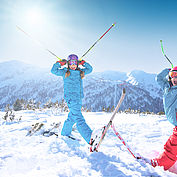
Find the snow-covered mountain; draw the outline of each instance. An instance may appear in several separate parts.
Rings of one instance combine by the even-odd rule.
[[[120,97],[121,92],[123,87],[126,88],[127,93],[124,101],[122,105],[121,109],[129,109],[127,108],[135,109],[143,111],[149,111],[158,112],[163,110],[162,99],[162,92],[159,87],[155,81],[156,74],[150,74],[143,71],[139,71],[135,70],[130,73],[127,73],[115,71],[108,71],[97,73],[93,73],[89,75],[84,78],[84,91],[85,97],[83,100],[83,106],[93,111],[100,111],[104,108],[111,108],[115,107]],[[0,109],[4,108],[8,104],[12,105],[16,100],[17,98],[21,99],[22,98],[26,100],[34,99],[37,102],[46,103],[50,99],[54,102],[57,100],[61,101],[63,97],[63,85],[62,78],[51,74],[50,71],[52,65],[48,67],[48,69],[39,68],[34,66],[17,61],[14,60],[12,61],[0,63],[0,68],[1,72],[0,79]]]

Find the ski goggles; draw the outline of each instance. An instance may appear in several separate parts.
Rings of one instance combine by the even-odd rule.
[[[170,71],[169,74],[170,77],[173,78],[177,78],[177,71]]]
[[[70,60],[68,61],[69,65],[77,65],[78,61],[77,63],[77,60]]]

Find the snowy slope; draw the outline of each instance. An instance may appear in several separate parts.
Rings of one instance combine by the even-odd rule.
[[[17,98],[21,99],[22,98],[26,100],[34,99],[38,102],[44,103],[50,99],[51,97],[56,100],[62,98],[63,96],[63,85],[62,80],[60,77],[56,77],[50,73],[50,68],[46,69],[41,68],[37,68],[31,65],[30,65],[14,60],[15,61],[5,62],[0,64],[0,68],[2,72],[0,79],[1,84],[0,87],[0,104],[2,109],[6,104],[11,104],[11,105],[15,102]],[[50,89],[52,86],[53,90]]]
[[[74,141],[62,136],[56,137],[57,136],[46,137],[37,134],[30,137],[26,135],[31,125],[37,122],[42,122],[48,125],[52,123],[61,121],[63,123],[67,116],[66,112],[55,116],[49,111],[38,111],[35,112],[31,111],[24,111],[16,112],[16,117],[22,116],[21,122],[17,123],[5,124],[1,118],[0,133],[0,176],[5,177],[77,177],[75,176],[92,177],[136,177],[146,176],[161,177],[173,177],[177,175],[168,171],[164,171],[163,168],[159,167],[154,168],[147,164],[140,163],[129,153],[125,147],[110,129],[101,146],[99,152],[90,153],[87,145],[80,135],[75,130],[73,135],[81,139],[81,141]],[[165,116],[150,115],[128,114],[121,113],[116,115],[114,123],[117,130],[135,152],[147,157],[156,157],[163,149],[163,145],[172,132],[172,125],[168,123]],[[87,122],[92,129],[100,128],[107,123],[111,115],[110,113],[83,113],[84,116]],[[175,164],[172,171],[177,171],[176,166]],[[4,116],[4,112],[0,112],[0,117]]]
[[[163,110],[162,99],[162,92],[155,81],[155,74],[151,74],[140,71],[133,71],[130,73],[126,73],[115,71],[107,71],[99,73],[94,73],[87,75],[84,79],[84,89],[85,97],[83,100],[83,106],[93,111],[102,111],[103,107],[106,108],[110,107],[110,109],[117,104],[119,97],[123,87],[127,88],[128,95],[125,99],[127,103],[122,105],[122,110],[130,108],[134,109],[138,109],[142,111],[148,111],[158,112]],[[26,64],[18,61],[10,61],[8,62],[0,63],[0,70],[2,71],[0,77],[0,108],[4,108],[8,104],[12,105],[16,100],[17,98],[21,99],[22,98],[26,100],[34,99],[37,102],[46,103],[50,99],[54,102],[63,98],[63,85],[62,78],[51,74],[50,71],[52,65],[47,69],[37,68],[31,65]]]

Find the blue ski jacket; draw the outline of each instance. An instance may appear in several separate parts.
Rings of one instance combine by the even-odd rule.
[[[170,123],[171,123],[175,126],[177,126],[177,86],[170,86],[170,84],[168,80],[169,69],[165,69],[160,73],[158,74],[156,79],[158,83],[161,87],[163,91],[164,95],[163,96],[163,100],[164,108],[166,116]]]
[[[64,99],[68,102],[70,100],[80,100],[84,97],[83,90],[83,83],[80,75],[80,71],[78,70],[73,70],[69,69],[70,73],[70,75],[69,77],[65,77],[65,73],[66,73],[68,69],[65,66],[62,70],[60,63],[59,64],[58,62],[54,64],[51,70],[51,73],[57,75],[57,76],[61,76],[63,77],[64,85]],[[92,66],[88,63],[86,61],[83,65],[84,69],[81,69],[79,70],[84,71],[85,75],[91,73],[93,69],[92,70]]]

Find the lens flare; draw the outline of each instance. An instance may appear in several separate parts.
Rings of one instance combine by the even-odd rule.
[[[29,23],[34,24],[38,24],[42,22],[42,14],[40,10],[41,9],[34,8],[29,10],[28,10],[26,14],[26,18]]]

